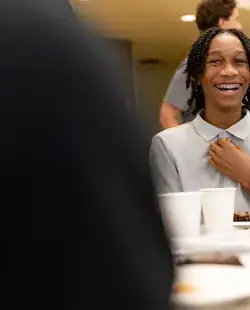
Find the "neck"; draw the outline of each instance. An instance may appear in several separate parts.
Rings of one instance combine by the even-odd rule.
[[[228,110],[228,111],[223,110],[225,111],[218,110],[214,111],[213,108],[206,108],[205,110],[204,117],[205,121],[218,128],[225,129],[226,129],[230,127],[236,123],[239,122],[242,116],[242,111],[241,106],[240,108]]]

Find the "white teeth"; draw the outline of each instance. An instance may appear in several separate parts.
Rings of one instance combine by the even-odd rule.
[[[216,87],[217,88],[221,90],[235,90],[240,89],[238,88],[242,85],[238,84],[217,84]]]

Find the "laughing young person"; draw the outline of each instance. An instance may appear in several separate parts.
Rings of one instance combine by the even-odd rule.
[[[177,126],[181,124],[181,120],[184,123],[188,122],[194,119],[194,115],[190,113],[192,109],[186,103],[191,91],[190,89],[186,89],[185,84],[186,77],[183,71],[186,65],[187,59],[185,59],[176,71],[163,100],[160,111],[160,122],[164,130],[165,129]],[[242,29],[236,0],[200,0],[196,8],[196,24],[199,31],[201,33],[212,27],[219,27],[225,29],[233,28]]]
[[[159,193],[197,190],[201,188],[228,187],[234,187],[238,188],[236,201],[237,211],[249,211],[250,205],[250,117],[249,111],[250,93],[249,85],[250,81],[249,65],[250,61],[250,39],[239,30],[231,29],[211,28],[202,34],[193,45],[189,54],[186,69],[187,79],[186,88],[191,87],[191,96],[188,102],[189,107],[195,102],[195,113],[199,112],[193,121],[180,126],[164,130],[155,136],[152,141],[150,159],[151,166],[156,188]]]

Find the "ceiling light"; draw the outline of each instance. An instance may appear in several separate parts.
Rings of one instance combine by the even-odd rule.
[[[186,22],[192,22],[196,20],[196,19],[195,15],[185,15],[181,16],[181,21]]]

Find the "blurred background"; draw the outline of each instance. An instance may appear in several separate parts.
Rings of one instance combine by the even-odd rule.
[[[195,10],[198,0],[184,0],[180,1],[174,0],[71,0],[70,2],[79,18],[84,18],[95,26],[95,31],[106,37],[112,45],[116,47],[119,51],[121,59],[126,65],[127,92],[129,96],[127,103],[131,110],[137,109],[141,118],[146,126],[150,134],[158,132],[161,128],[159,122],[159,113],[160,105],[171,78],[182,60],[186,57],[190,47],[196,38],[198,34],[194,19]],[[240,17],[245,33],[250,36],[250,26],[249,11],[247,10],[250,6],[250,0],[241,0]]]

